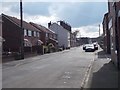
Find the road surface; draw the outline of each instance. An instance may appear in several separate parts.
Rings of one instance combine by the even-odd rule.
[[[80,88],[84,81],[85,75],[89,67],[90,63],[94,60],[95,56],[95,52],[84,52],[82,49],[82,47],[74,47],[76,48],[72,48],[69,50],[65,50],[65,51],[48,54],[43,55],[25,59],[23,60],[18,61],[14,61],[3,64],[2,68],[2,87],[5,88]]]

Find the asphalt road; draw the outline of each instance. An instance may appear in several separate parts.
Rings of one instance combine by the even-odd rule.
[[[77,47],[75,48],[71,48],[70,50],[66,50],[61,52],[54,53],[42,55],[43,56],[38,56],[19,61],[14,61],[7,63],[3,64],[2,69],[2,87],[5,88],[80,88],[84,81],[85,75],[88,69],[90,64],[93,60],[95,56],[95,52],[84,52],[82,49],[82,47]]]

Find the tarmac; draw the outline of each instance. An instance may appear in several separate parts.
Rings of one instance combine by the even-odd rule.
[[[84,89],[82,90],[84,90],[88,89],[86,90],[90,90],[95,89],[93,90],[99,89],[103,89],[120,90],[120,86],[118,85],[119,83],[119,72],[117,68],[111,60],[111,56],[110,55],[105,53],[102,49],[99,49],[99,50],[95,52],[95,57],[93,61],[94,62],[92,62],[87,75],[84,82],[85,82],[85,83],[82,88],[80,90]]]
[[[113,89],[117,90],[120,90],[120,86],[118,85],[119,81],[118,82],[119,78],[119,71],[115,65],[114,64],[112,60],[111,59],[110,55],[105,53],[101,48],[100,50],[96,51],[95,56],[95,58],[93,62],[92,63],[87,76],[85,82],[86,82],[83,88],[88,90],[88,89],[92,90],[90,89],[96,89],[94,90],[99,89],[110,89],[115,90]]]

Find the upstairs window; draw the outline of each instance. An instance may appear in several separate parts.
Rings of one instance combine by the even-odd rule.
[[[28,30],[24,29],[24,36],[27,36],[27,31]]]
[[[34,31],[30,31],[32,32],[32,36],[34,36]]]
[[[46,33],[46,37],[48,37],[48,33]]]
[[[37,33],[37,37],[40,37],[40,33],[38,31]]]
[[[36,37],[37,36],[36,33],[38,32],[34,31],[34,36]]]
[[[28,36],[32,36],[32,31],[28,30]]]

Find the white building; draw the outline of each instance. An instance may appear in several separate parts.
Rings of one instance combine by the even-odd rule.
[[[70,35],[71,31],[64,28],[61,24],[57,23],[51,23],[51,21],[48,25],[49,28],[54,31],[57,35],[58,45],[59,47],[63,47],[64,46],[66,48],[70,48],[70,44],[71,40],[70,39]],[[66,26],[66,25],[65,24],[65,26]],[[69,27],[69,26],[68,25],[68,27]]]

